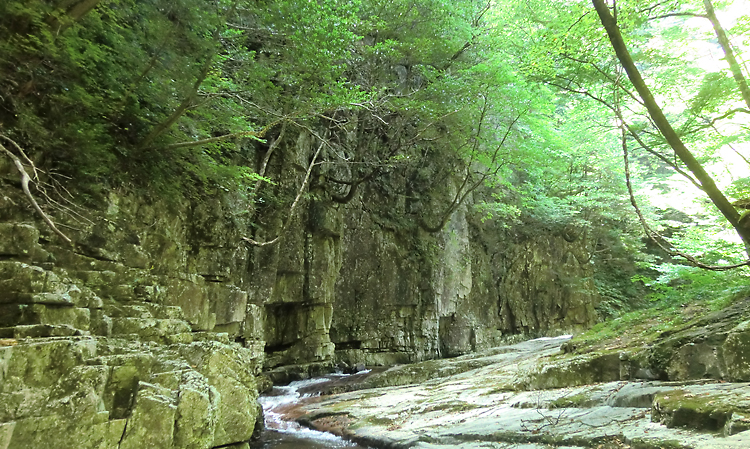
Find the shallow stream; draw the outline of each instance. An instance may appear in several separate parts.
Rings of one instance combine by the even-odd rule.
[[[312,430],[298,424],[288,414],[300,400],[311,396],[311,394],[300,394],[301,389],[310,390],[311,386],[345,376],[347,375],[333,375],[314,379],[292,382],[289,386],[273,387],[272,393],[260,397],[259,401],[263,408],[266,428],[261,439],[251,444],[251,449],[324,449],[343,448],[366,449],[366,447],[345,440],[329,433]]]

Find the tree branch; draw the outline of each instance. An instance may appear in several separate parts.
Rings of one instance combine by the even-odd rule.
[[[21,181],[22,189],[29,201],[48,226],[69,245],[73,245],[72,240],[59,230],[54,223],[49,217],[41,208],[31,193],[29,188],[29,184],[31,179],[29,175],[26,171],[21,159],[0,143],[0,148],[14,163],[21,176]],[[0,136],[13,144],[19,151],[21,147],[8,137],[4,135],[0,135]],[[31,162],[22,150],[21,153],[27,161]],[[32,162],[31,166],[34,171],[36,170]]]
[[[259,171],[258,174],[260,177],[264,177],[271,157],[273,153],[280,143],[284,135],[286,128],[286,122],[284,122],[281,129],[279,136],[273,141],[266,152]],[[250,193],[251,197],[254,196],[260,186],[261,179],[257,179]]]
[[[655,20],[664,18],[675,17],[690,17],[703,18],[707,18],[707,16],[705,15],[694,13],[684,12],[680,12],[682,13],[670,13],[652,17],[647,20]]]
[[[262,139],[268,131],[283,121],[283,118],[266,125],[258,131],[247,131],[232,133],[210,138],[193,141],[177,143],[164,146],[163,148],[168,150],[171,149],[187,148],[204,145],[212,143],[221,142],[230,139],[241,137],[250,137],[258,139]]]
[[[741,263],[730,265],[715,266],[706,264],[698,260],[693,256],[678,250],[672,249],[670,245],[665,238],[651,228],[646,221],[644,216],[637,203],[632,185],[629,167],[626,126],[624,122],[618,117],[621,136],[626,183],[630,201],[648,238],[656,244],[661,249],[672,257],[680,257],[686,260],[689,264],[699,268],[714,271],[725,271],[745,266],[750,266],[750,260],[746,260]],[[618,107],[618,115],[621,116],[621,114]]]
[[[167,119],[155,127],[144,139],[140,146],[141,150],[150,147],[153,142],[179,120],[186,111],[194,106],[200,87],[208,76],[213,65],[213,58],[217,52],[213,51],[207,55],[203,65],[189,93]],[[215,30],[213,37],[215,42],[219,35],[218,30]]]
[[[290,223],[291,223],[294,211],[300,200],[308,184],[312,170],[316,163],[316,161],[325,143],[321,142],[308,167],[303,182],[298,191],[297,195],[290,208],[286,222],[283,225],[277,236],[272,240],[263,242],[259,242],[253,239],[247,237],[243,237],[240,239],[252,246],[261,247],[269,246],[278,243],[287,230]]]
[[[61,14],[64,20],[59,20],[57,13],[47,18],[47,23],[53,30],[56,35],[59,35],[81,19],[92,10],[100,3],[100,0],[82,0],[78,2],[63,2],[60,6],[61,9],[66,9]]]
[[[491,170],[485,171],[476,182],[469,184],[469,180],[471,176],[471,166],[477,151],[479,136],[484,119],[488,106],[485,98],[485,104],[481,115],[474,146],[470,160],[467,164],[467,173],[458,189],[451,204],[442,215],[442,218],[436,226],[430,226],[422,216],[419,220],[419,226],[425,231],[431,233],[438,232],[443,229],[448,222],[451,216],[473,191],[475,190],[491,175],[497,174],[502,165],[497,165],[497,158],[500,150],[504,145],[514,126],[517,122],[525,113],[519,113],[511,122],[508,126],[500,142],[495,149],[488,165],[495,165],[495,169]]]
[[[643,79],[630,54],[624,41],[617,24],[610,13],[609,9],[603,0],[592,0],[595,8],[606,31],[613,48],[634,87],[638,92],[657,127],[677,156],[695,176],[712,202],[732,226],[743,241],[750,255],[750,229],[740,222],[740,215],[723,193],[716,185],[713,179],[705,170],[701,164],[688,149],[674,130]]]
[[[750,108],[750,89],[739,64],[736,59],[735,55],[726,33],[717,18],[711,0],[703,0],[704,6],[707,12],[707,16],[713,27],[716,35],[725,55],[725,57],[740,92],[748,108]]]
[[[602,98],[593,94],[586,90],[576,89],[569,86],[565,86],[552,82],[548,81],[544,83],[553,86],[568,92],[583,95],[592,99],[598,102],[615,113],[618,118],[624,123],[629,133],[639,144],[644,150],[653,155],[665,163],[689,181],[700,190],[704,189],[697,180],[687,172],[681,169],[678,165],[643,141],[634,128],[625,122],[622,116],[622,112]],[[614,85],[619,85],[616,81]],[[626,93],[631,94],[626,91]]]

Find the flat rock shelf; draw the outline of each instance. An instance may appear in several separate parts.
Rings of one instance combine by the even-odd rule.
[[[494,349],[482,354],[396,367],[377,373],[302,388],[306,390],[318,389],[331,394],[298,398],[286,411],[286,417],[306,426],[334,433],[369,447],[435,449],[513,448],[522,449],[562,448],[641,449],[750,449],[750,384],[698,380],[681,382],[631,381],[585,382],[589,378],[580,366],[601,370],[610,357],[595,362],[568,360],[554,362],[566,337],[533,340]],[[579,369],[580,385],[541,388],[536,385],[557,385],[561,382],[575,383],[568,374]],[[571,369],[562,370],[563,363]],[[538,363],[544,356],[545,364]]]

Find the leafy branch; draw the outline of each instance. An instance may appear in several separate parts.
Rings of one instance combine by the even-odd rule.
[[[467,197],[481,185],[491,176],[495,176],[504,165],[498,162],[499,151],[503,148],[515,125],[521,117],[529,111],[527,111],[517,114],[508,125],[501,140],[495,148],[487,165],[487,169],[483,171],[477,180],[473,182],[470,181],[472,173],[472,166],[479,153],[480,137],[489,107],[488,99],[485,95],[484,100],[484,104],[481,111],[476,133],[473,140],[473,146],[470,158],[466,165],[466,173],[450,204],[441,215],[441,218],[436,225],[431,225],[427,223],[423,216],[419,218],[419,226],[425,231],[431,233],[438,232],[444,228],[453,213],[463,204]]]
[[[673,257],[680,257],[686,260],[689,264],[699,268],[714,271],[725,271],[745,266],[750,266],[750,259],[737,264],[716,266],[703,263],[693,256],[684,252],[674,249],[663,236],[649,226],[636,200],[631,179],[627,140],[628,128],[624,121],[618,103],[617,108],[617,114],[619,125],[621,132],[621,138],[626,184],[630,201],[637,215],[642,227],[648,238],[666,253]]]

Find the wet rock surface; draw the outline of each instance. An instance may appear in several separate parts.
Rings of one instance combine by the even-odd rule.
[[[331,431],[373,447],[434,449],[443,448],[525,448],[529,449],[593,447],[600,448],[666,448],[737,449],[750,447],[750,435],[747,424],[750,384],[699,380],[674,382],[620,380],[537,390],[531,389],[541,358],[553,356],[565,338],[530,341],[497,349],[492,353],[432,363],[432,367],[404,366],[366,376],[355,376],[348,388],[334,385],[335,389],[348,389],[353,391],[307,399],[294,411],[298,421],[315,428]],[[419,383],[407,383],[407,376],[398,377],[394,371],[410,371]],[[467,368],[460,372],[449,372],[458,365]],[[424,381],[424,371],[430,371],[432,378]]]

